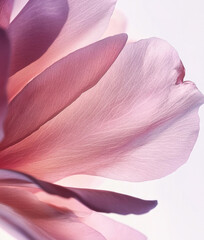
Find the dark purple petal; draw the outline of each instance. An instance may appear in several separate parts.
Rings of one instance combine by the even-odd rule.
[[[12,48],[12,52],[11,75],[12,75],[21,69],[25,67],[42,56],[57,37],[66,21],[68,14],[68,7],[67,0],[59,0],[55,1],[51,0],[30,0],[23,9],[20,13],[9,26],[9,32],[11,39]]]

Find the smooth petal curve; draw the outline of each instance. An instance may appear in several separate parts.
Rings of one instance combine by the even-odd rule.
[[[9,65],[10,61],[10,43],[7,34],[4,30],[0,28],[0,67],[1,65],[0,70],[0,141],[2,140],[4,135],[3,131],[3,127],[4,119],[6,115],[7,109],[7,101],[6,86],[8,78]]]
[[[186,162],[197,138],[199,127],[198,108],[203,102],[203,96],[192,82],[183,82],[184,68],[176,51],[165,41],[153,38],[126,45],[121,53],[110,69],[104,76],[99,83],[83,94],[73,103],[52,120],[48,122],[37,131],[21,142],[1,152],[1,167],[23,171],[40,178],[54,181],[73,174],[83,174],[98,175],[110,178],[133,181],[141,181],[159,178],[171,173]]]
[[[1,0],[0,3],[0,27],[7,28],[9,24],[10,20],[11,13],[13,5],[14,0]]]
[[[67,0],[60,0],[56,1],[48,0],[40,1],[42,0],[30,0],[23,9],[20,13],[12,22],[9,27],[9,34],[11,39],[12,51],[12,59],[10,73],[12,75],[21,69],[25,67],[33,62],[42,56],[54,41],[60,32],[63,26],[67,19],[68,13],[68,9]]]
[[[95,229],[103,235],[106,239],[107,240],[122,240],[126,239],[131,240],[147,240],[147,239],[143,234],[139,232],[134,229],[130,228],[130,227],[115,221],[109,218],[102,215],[95,213],[93,213],[87,217],[86,216],[83,220],[86,224]]]
[[[81,222],[79,218],[74,215],[71,210],[54,206],[38,200],[38,198],[33,194],[24,190],[20,189],[7,188],[1,187],[0,203],[12,209],[16,214],[10,213],[10,215],[6,214],[7,219],[4,222],[4,224],[10,224],[16,231],[19,234],[26,239],[41,240],[41,239],[46,240],[48,239],[51,240],[57,239],[62,240],[77,240],[81,239],[90,240],[105,240],[105,238],[99,233],[85,224]],[[15,227],[15,218],[17,214],[21,215],[21,219],[17,223]],[[0,211],[0,217],[2,214]],[[24,229],[25,225],[27,227]]]
[[[61,111],[69,105],[85,91],[94,86],[98,82],[111,66],[125,45],[127,38],[127,34],[121,34],[100,41],[79,50],[71,54],[54,64],[33,80],[14,98],[9,105],[6,123],[5,124],[5,134],[6,136],[0,147],[2,149],[12,145],[23,139],[41,127],[46,122],[54,117]]]
[[[0,169],[0,185],[6,185],[19,186],[22,184],[33,184],[49,194],[56,195],[65,198],[73,198],[77,200],[89,208],[95,211],[107,213],[116,213],[125,215],[128,214],[144,214],[152,209],[157,206],[157,201],[148,201],[136,198],[126,195],[118,193],[108,191],[88,189],[73,188],[69,187],[67,188],[54,184],[42,181],[25,174],[13,171],[6,170]]]
[[[10,78],[8,87],[8,91],[9,99],[12,99],[29,81],[55,62],[62,58],[66,56],[70,53],[78,49],[86,46],[96,41],[98,41],[104,32],[108,24],[116,3],[116,0],[86,0],[82,1],[78,0],[68,0],[69,10],[69,16],[67,21],[63,28],[58,37],[51,46],[42,57]]]

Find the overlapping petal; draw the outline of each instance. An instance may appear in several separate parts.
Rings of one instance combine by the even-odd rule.
[[[21,140],[29,135],[40,127],[47,121],[51,119],[69,105],[85,91],[94,86],[106,72],[118,56],[125,44],[127,40],[126,34],[121,34],[100,41],[79,50],[71,54],[54,64],[33,80],[13,99],[9,106],[5,127],[6,137],[0,147],[2,149],[11,145]]]
[[[52,64],[70,53],[80,48],[90,44],[100,39],[106,28],[115,6],[116,0],[87,0],[83,1],[75,0],[68,0],[69,10],[69,16],[66,23],[63,28],[59,35],[52,45],[41,58],[36,61],[20,71],[16,74],[10,78],[10,82],[8,88],[8,92],[10,100],[34,77],[40,73]],[[35,49],[30,45],[29,53],[34,53]],[[52,1],[51,0],[52,4],[57,4],[63,0],[58,1]],[[51,30],[49,25],[47,30],[46,27],[46,32]],[[16,19],[20,19],[19,14]],[[18,36],[23,37],[22,34]]]
[[[70,204],[69,202],[63,206],[56,205],[55,201],[50,203],[45,200],[39,200],[32,192],[28,191],[29,187],[41,189],[49,194],[61,197],[65,199],[74,198],[86,206],[93,210],[103,212],[112,212],[122,214],[135,213],[137,214],[144,213],[155,207],[157,201],[146,201],[120,194],[106,191],[86,189],[67,188],[39,180],[23,173],[0,169],[0,223],[10,232],[21,239],[68,239],[72,240],[76,239],[111,240],[114,236],[123,239],[126,235],[132,238],[133,236],[137,239],[145,239],[143,235],[132,229],[124,225],[117,223],[102,216],[89,212],[82,217],[78,216],[79,203]],[[75,210],[73,206],[78,206]],[[112,233],[118,231],[114,234]]]
[[[81,238],[88,240],[106,240],[103,236],[92,228],[81,222],[79,218],[77,218],[71,210],[54,206],[38,200],[32,193],[20,189],[6,188],[1,187],[0,204],[1,207],[3,203],[4,208],[0,207],[0,211],[1,221],[5,227],[7,225],[7,231],[12,231],[11,234],[17,235],[18,239],[49,240],[59,239],[60,240],[77,240]]]
[[[10,60],[10,43],[8,37],[6,33],[3,29],[0,28],[0,71],[0,141],[1,141],[4,135],[3,130],[3,126],[4,120],[7,110],[7,101],[6,88],[8,77],[9,66]]]
[[[172,172],[187,160],[197,137],[199,126],[199,121],[197,113],[199,105],[203,103],[203,97],[192,82],[183,82],[184,69],[176,51],[167,42],[157,39],[148,39],[127,45],[111,68],[96,86],[82,94],[78,99],[62,112],[43,126],[36,132],[19,143],[1,153],[1,163],[3,168],[22,170],[44,179],[56,180],[72,174],[84,174],[99,175],[112,178],[134,181],[148,180],[161,177]]]
[[[27,184],[27,187],[31,187],[31,186],[39,188],[46,192],[50,194],[59,196],[65,198],[73,198],[77,200],[89,208],[95,211],[109,213],[116,213],[125,215],[130,213],[135,214],[143,214],[151,210],[157,205],[157,201],[148,201],[136,198],[130,196],[108,191],[88,189],[78,188],[63,187],[58,185],[47,182],[42,181],[25,174],[18,172],[0,169],[0,185],[7,186],[24,186],[21,184]]]
[[[26,240],[30,239],[35,240],[33,239],[38,240],[43,239],[41,240],[49,239],[51,238],[46,238],[47,236],[35,226],[31,225],[31,223],[27,222],[23,217],[18,214],[11,208],[6,205],[2,204],[0,204],[0,221],[1,227],[3,226],[6,231],[17,238],[17,239]]]
[[[35,61],[42,56],[54,41],[60,32],[63,26],[67,19],[68,13],[68,7],[67,0],[60,0],[56,1],[48,0],[40,1],[42,0],[30,0],[15,19],[12,22],[9,26],[9,34],[11,39],[12,49],[12,59],[10,73],[12,75],[23,68]]]
[[[126,239],[131,240],[145,240],[147,239],[143,234],[139,232],[134,229],[130,228],[130,227],[115,221],[109,218],[102,215],[100,215],[96,213],[91,213],[93,214],[89,215],[83,219],[83,223],[84,221],[88,226],[92,227],[102,234],[107,240],[122,240]]]

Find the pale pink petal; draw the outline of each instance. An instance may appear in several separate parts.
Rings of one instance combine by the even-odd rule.
[[[68,13],[68,7],[67,0],[60,0],[56,1],[48,0],[40,1],[42,0],[33,0],[29,1],[20,13],[9,26],[9,34],[11,39],[12,51],[12,58],[11,67],[10,71],[11,75],[35,61],[44,54],[56,38],[60,32],[63,26],[67,19]]]
[[[115,6],[116,0],[86,0],[82,1],[78,0],[68,0],[69,10],[69,16],[67,21],[61,32],[56,40],[43,56],[37,61],[29,65],[29,66],[13,76],[10,80],[8,91],[9,97],[11,99],[34,77],[44,70],[49,66],[58,60],[72,52],[78,49],[94,42],[100,39],[106,28]],[[18,33],[21,40],[23,33],[22,35],[21,31]],[[35,47],[32,52],[36,51]],[[50,12],[45,9],[45,12]],[[51,1],[54,2],[59,2],[57,1]],[[18,15],[17,20],[20,15]]]
[[[0,147],[1,149],[10,146],[26,137],[43,125],[47,121],[53,118],[61,111],[69,105],[85,91],[92,87],[100,80],[118,56],[127,41],[127,34],[120,34],[95,43],[79,50],[71,54],[54,64],[33,80],[12,100],[9,106],[6,123],[5,124],[5,137],[4,141]]]
[[[10,59],[10,45],[9,40],[7,34],[4,30],[0,28],[0,141],[1,141],[4,135],[3,131],[3,127],[4,119],[6,114],[7,108],[7,104],[6,87],[8,76],[9,65]]]
[[[83,220],[85,223],[99,232],[107,239],[105,240],[126,240],[124,239],[133,240],[145,240],[147,239],[143,234],[139,232],[134,229],[130,228],[130,227],[115,221],[111,219],[100,214],[94,213],[93,213],[87,217],[83,218]]]
[[[16,230],[20,234],[28,239],[39,240],[43,239],[62,240],[78,240],[82,239],[89,240],[105,240],[105,238],[99,233],[85,224],[80,221],[68,208],[60,208],[46,203],[38,200],[36,196],[31,193],[21,189],[22,190],[17,189],[1,187],[0,203],[11,208],[16,213],[22,216],[23,220],[19,221]],[[7,224],[11,221],[11,226],[14,228],[13,220],[16,216],[11,213],[9,217],[7,214]],[[33,237],[35,232],[39,238]],[[0,211],[0,216],[2,214]],[[25,228],[25,223],[27,225]]]
[[[9,24],[10,20],[10,17],[13,5],[14,0],[1,0],[0,3],[0,27],[7,28]]]
[[[48,122],[37,131],[19,143],[1,152],[1,167],[23,171],[43,179],[56,180],[72,174],[83,174],[98,175],[111,178],[133,181],[143,181],[162,177],[172,172],[186,162],[197,138],[199,128],[198,107],[203,103],[204,97],[191,82],[183,82],[184,69],[176,51],[167,42],[157,39],[148,39],[127,45],[109,70],[97,85],[84,93],[74,102],[57,116]]]
[[[148,201],[122,194],[108,191],[88,189],[76,188],[67,187],[67,188],[54,184],[47,182],[42,181],[25,174],[18,172],[0,169],[0,185],[6,186],[10,185],[15,186],[21,186],[27,184],[27,187],[31,187],[30,184],[34,184],[34,187],[40,188],[44,191],[52,195],[56,195],[65,198],[69,199],[70,198],[74,198],[89,208],[95,211],[109,213],[116,213],[125,215],[128,214],[143,214],[151,210],[157,205],[157,201]]]
[[[116,9],[111,17],[109,24],[102,38],[103,38],[114,35],[122,33],[124,33],[126,32],[127,24],[127,20],[125,16],[124,16],[122,12],[121,12]]]

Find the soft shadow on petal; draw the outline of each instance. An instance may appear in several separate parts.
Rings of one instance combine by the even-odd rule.
[[[4,230],[5,230],[9,233],[14,236],[18,239],[25,240],[48,240],[52,239],[45,235],[40,229],[35,226],[32,225],[21,216],[18,214],[11,208],[3,204],[0,204],[0,220],[1,228],[3,225]]]
[[[33,62],[43,55],[50,46],[54,41],[60,32],[63,26],[67,19],[68,13],[68,7],[67,0],[60,0],[56,1],[48,0],[40,1],[42,0],[33,0],[29,1],[20,13],[9,26],[9,33],[11,41],[12,49],[12,59],[10,73],[12,75]]]
[[[8,110],[7,119],[5,123],[5,138],[0,147],[2,149],[18,142],[26,137],[38,129],[47,121],[53,118],[61,111],[69,105],[85,91],[94,86],[98,82],[111,66],[125,45],[127,38],[127,34],[120,34],[100,41],[79,50],[71,54],[54,64],[34,79],[10,102]]]
[[[1,152],[1,167],[24,171],[41,179],[55,181],[72,174],[83,174],[98,175],[110,178],[133,181],[143,181],[162,177],[172,172],[186,162],[195,143],[199,129],[199,120],[197,112],[199,107],[203,102],[203,96],[192,82],[183,82],[184,69],[176,51],[167,42],[153,38],[126,45],[122,52],[106,74],[95,86],[84,93],[68,107],[34,133],[19,143]]]
[[[7,28],[9,24],[10,20],[11,13],[13,5],[14,0],[1,0],[0,3],[0,27]]]
[[[6,115],[7,109],[7,103],[6,86],[8,78],[9,65],[10,61],[10,43],[7,34],[4,30],[0,28],[0,71],[0,141],[1,141],[4,135],[3,131],[3,127],[4,119]]]
[[[9,99],[12,99],[31,79],[40,73],[52,64],[72,52],[78,49],[88,45],[100,39],[106,28],[115,6],[116,0],[86,0],[82,1],[78,0],[68,0],[69,8],[69,15],[66,23],[63,28],[58,37],[42,57],[10,78],[8,89]],[[35,56],[34,51],[37,50],[30,45],[27,47],[31,48],[32,56]],[[18,32],[20,41],[25,34],[20,32]],[[52,3],[57,4],[63,0],[58,1],[51,1]],[[50,31],[50,19],[49,24],[47,31]],[[14,24],[16,20],[15,20],[11,23]],[[18,15],[16,19],[18,19],[20,15]],[[42,15],[44,12],[42,10]],[[47,13],[47,9],[45,12]]]
[[[126,195],[118,193],[108,191],[88,189],[64,187],[54,184],[42,181],[25,174],[13,171],[6,170],[0,169],[0,185],[6,186],[9,185],[18,187],[23,185],[28,184],[27,187],[31,187],[30,183],[35,185],[32,187],[39,188],[50,194],[59,196],[65,198],[74,198],[89,208],[95,211],[109,213],[116,213],[125,215],[128,214],[143,214],[150,211],[152,209],[157,206],[157,201],[149,201],[140,199]]]
[[[122,240],[126,239],[131,240],[147,240],[147,239],[143,234],[139,232],[134,229],[130,228],[130,227],[115,221],[109,218],[102,215],[96,213],[92,213],[92,214],[84,218],[83,217],[83,222],[84,222],[91,227],[92,227],[102,234],[107,240]]]
[[[15,213],[11,212],[5,213],[5,211],[1,212],[2,209],[0,207],[0,216],[4,214],[6,218],[3,219],[4,225],[8,225],[19,234],[21,234],[21,238],[37,240],[45,239],[74,240],[84,239],[87,240],[105,240],[105,238],[99,233],[85,224],[78,218],[67,208],[62,208],[54,206],[38,200],[35,195],[22,189],[5,188],[1,187],[0,203],[12,209]],[[17,216],[18,213],[21,217]]]

